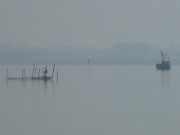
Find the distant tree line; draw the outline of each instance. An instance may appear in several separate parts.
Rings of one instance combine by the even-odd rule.
[[[165,48],[160,48],[144,43],[118,43],[107,49],[98,49],[94,47],[68,47],[64,46],[64,47],[57,46],[46,48],[42,48],[34,47],[30,48],[26,47],[9,45],[0,44],[0,64],[54,64],[52,63],[61,64],[69,64],[74,65],[85,64],[89,63],[86,61],[91,58],[91,64],[104,65],[126,65],[137,64],[135,65],[142,64],[140,65],[149,64],[154,64],[161,61],[160,52],[160,51]],[[173,46],[170,46],[164,50],[167,51],[170,59],[174,64],[180,64],[180,48]]]

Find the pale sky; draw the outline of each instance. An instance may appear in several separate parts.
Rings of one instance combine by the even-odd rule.
[[[174,43],[172,44],[180,45],[180,0],[0,0],[0,43],[5,43],[14,45],[16,44],[26,46],[48,47],[53,45],[66,46],[80,46],[104,48],[109,47],[118,42],[145,42],[152,45],[162,47]]]

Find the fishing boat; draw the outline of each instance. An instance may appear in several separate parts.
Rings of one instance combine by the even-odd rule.
[[[156,65],[156,69],[159,70],[170,70],[171,66],[170,67],[170,62],[171,61],[167,60],[167,51],[165,54],[161,49],[161,56],[162,60],[161,63],[157,64]]]

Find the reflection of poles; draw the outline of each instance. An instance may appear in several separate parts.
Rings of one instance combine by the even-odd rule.
[[[58,71],[57,69],[57,74],[56,79],[58,82]]]
[[[24,69],[22,69],[22,80],[26,80],[26,70]]]
[[[34,78],[35,76],[36,78],[36,72],[37,68],[35,68]]]

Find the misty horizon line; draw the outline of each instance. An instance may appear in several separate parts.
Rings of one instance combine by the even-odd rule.
[[[91,64],[94,65],[151,65],[161,61],[160,52],[162,50],[166,52],[168,52],[170,60],[175,64],[180,64],[180,49],[173,45],[168,47],[164,49],[154,46],[148,44],[143,42],[127,43],[129,42],[121,42],[114,44],[111,48],[101,49],[94,47],[89,47],[83,46],[85,47],[75,46],[54,46],[45,48],[35,47],[25,47],[27,46],[22,47],[18,45],[15,46],[13,45],[0,44],[0,63],[1,65],[5,64],[10,65],[17,65],[21,64],[26,65],[34,64],[47,65],[53,64],[66,65],[83,65],[87,64],[87,60],[91,58]]]

